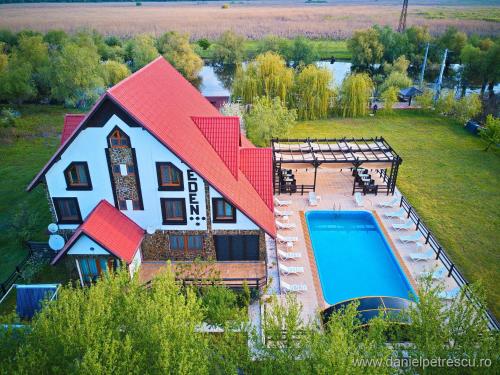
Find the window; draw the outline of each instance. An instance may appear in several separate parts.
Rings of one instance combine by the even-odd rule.
[[[118,202],[118,206],[120,210],[127,210],[127,207],[126,200],[119,199]]]
[[[111,133],[108,138],[110,147],[113,148],[126,148],[130,147],[130,141],[127,135],[117,128],[115,128]]]
[[[164,225],[187,224],[186,215],[186,209],[185,200],[182,198],[160,198],[161,204],[163,223]]]
[[[240,261],[259,260],[259,235],[214,235],[214,239],[217,261]]]
[[[179,251],[180,250],[197,250],[201,251],[203,248],[203,235],[170,235],[170,249]]]
[[[142,206],[140,201],[138,199],[134,199],[133,201],[132,199],[132,204],[133,210],[142,210]]]
[[[218,223],[236,223],[236,211],[234,207],[223,198],[212,198],[213,216],[213,222]]]
[[[58,223],[63,224],[81,224],[82,220],[77,198],[53,198],[54,205],[58,219]]]
[[[65,169],[64,173],[67,185],[67,190],[91,190],[92,188],[87,162],[73,162]]]
[[[112,166],[112,170],[113,174],[117,175],[121,175],[121,171],[120,166],[119,164],[115,164]]]
[[[131,164],[127,164],[127,174],[130,175],[134,175],[135,173],[135,166]]]
[[[183,191],[183,180],[182,171],[169,162],[156,162],[159,191],[160,190],[179,191]]]

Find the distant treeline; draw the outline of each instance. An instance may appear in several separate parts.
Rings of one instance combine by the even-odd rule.
[[[141,1],[131,0],[32,0],[34,1],[26,0],[0,0],[0,4],[5,4],[28,3],[97,3],[110,2],[117,3],[115,2],[141,3]],[[185,1],[187,0],[147,0],[147,2],[178,2]],[[197,0],[197,2],[204,2],[217,1],[219,0]]]

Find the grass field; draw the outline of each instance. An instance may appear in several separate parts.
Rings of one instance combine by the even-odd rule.
[[[414,111],[400,111],[393,115],[356,119],[335,119],[323,121],[303,122],[296,125],[290,135],[292,137],[341,137],[346,136],[365,137],[384,136],[403,158],[398,178],[398,187],[404,193],[426,223],[436,235],[452,259],[469,280],[474,281],[482,280],[487,290],[489,304],[498,317],[500,313],[500,254],[499,250],[500,238],[500,178],[500,152],[483,152],[484,146],[479,138],[468,133],[458,124],[445,118]]]
[[[376,118],[342,119],[297,123],[290,135],[300,137],[384,136],[403,158],[397,185],[404,193],[439,239],[454,261],[470,280],[482,280],[487,288],[490,306],[500,316],[500,274],[500,255],[498,251],[500,219],[500,152],[496,151],[485,153],[480,139],[467,133],[459,124],[445,118],[414,111],[400,111],[393,115],[378,114]],[[33,235],[34,239],[46,240],[45,227],[51,221],[43,188],[39,187],[29,194],[24,191],[28,183],[50,157],[59,144],[59,135],[63,121],[64,108],[52,106],[21,106],[22,116],[16,130],[17,137],[10,143],[0,144],[0,229],[0,282],[2,282],[25,255],[25,251],[16,238],[10,224],[18,211],[25,205],[38,216],[38,229]]]
[[[351,36],[354,30],[366,28],[376,24],[397,27],[401,9],[401,1],[360,2],[353,5],[343,3],[309,4],[299,1],[273,1],[269,2],[255,1],[228,5],[229,9],[222,9],[223,2],[144,3],[138,8],[134,2],[124,3],[55,3],[47,4],[33,3],[0,5],[0,27],[18,30],[28,28],[43,31],[51,29],[62,29],[71,32],[84,28],[96,29],[102,33],[129,36],[140,33],[152,33],[156,35],[173,30],[190,34],[193,39],[205,38],[214,39],[226,30],[233,30],[252,39],[259,39],[266,35],[271,34],[289,38],[299,35],[319,39],[344,39]],[[491,14],[498,14],[498,8],[491,2],[484,1],[474,6],[434,6],[409,4],[407,25],[427,25],[432,33],[440,33],[450,26],[454,26],[467,33],[500,34],[500,23],[491,18]],[[433,0],[433,4],[442,4],[447,2]]]

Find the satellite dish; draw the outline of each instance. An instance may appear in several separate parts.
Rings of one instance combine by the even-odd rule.
[[[146,232],[151,235],[155,233],[155,229],[153,227],[149,226],[148,228],[147,226]]]
[[[59,229],[57,224],[56,223],[52,223],[48,225],[48,230],[49,232],[55,234],[53,233],[57,233],[58,229]]]
[[[60,250],[64,247],[65,243],[65,239],[60,235],[54,234],[55,235],[50,235],[48,243],[50,248],[55,251],[59,251]]]

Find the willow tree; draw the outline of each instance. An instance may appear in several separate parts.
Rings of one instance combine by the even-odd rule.
[[[384,111],[388,113],[392,112],[393,111],[393,107],[396,102],[398,98],[398,89],[393,86],[389,86],[381,95],[381,97],[383,101],[384,105]]]
[[[369,109],[368,106],[370,97],[373,91],[373,83],[370,77],[365,73],[360,73],[356,74],[352,74],[346,77],[342,83],[340,95],[341,111],[343,117],[354,117],[366,115]]]
[[[313,120],[327,117],[333,92],[330,85],[333,79],[332,75],[328,69],[319,68],[314,65],[308,65],[298,73],[295,79],[293,100],[297,109],[299,118],[305,120]]]
[[[279,55],[273,52],[267,52],[256,57],[256,59],[250,62],[246,68],[238,67],[233,84],[233,97],[239,98],[246,104],[253,103],[257,97],[265,97],[271,99],[278,97],[283,102],[288,102],[290,97],[294,79],[294,74],[293,69],[287,67],[283,58]]]

